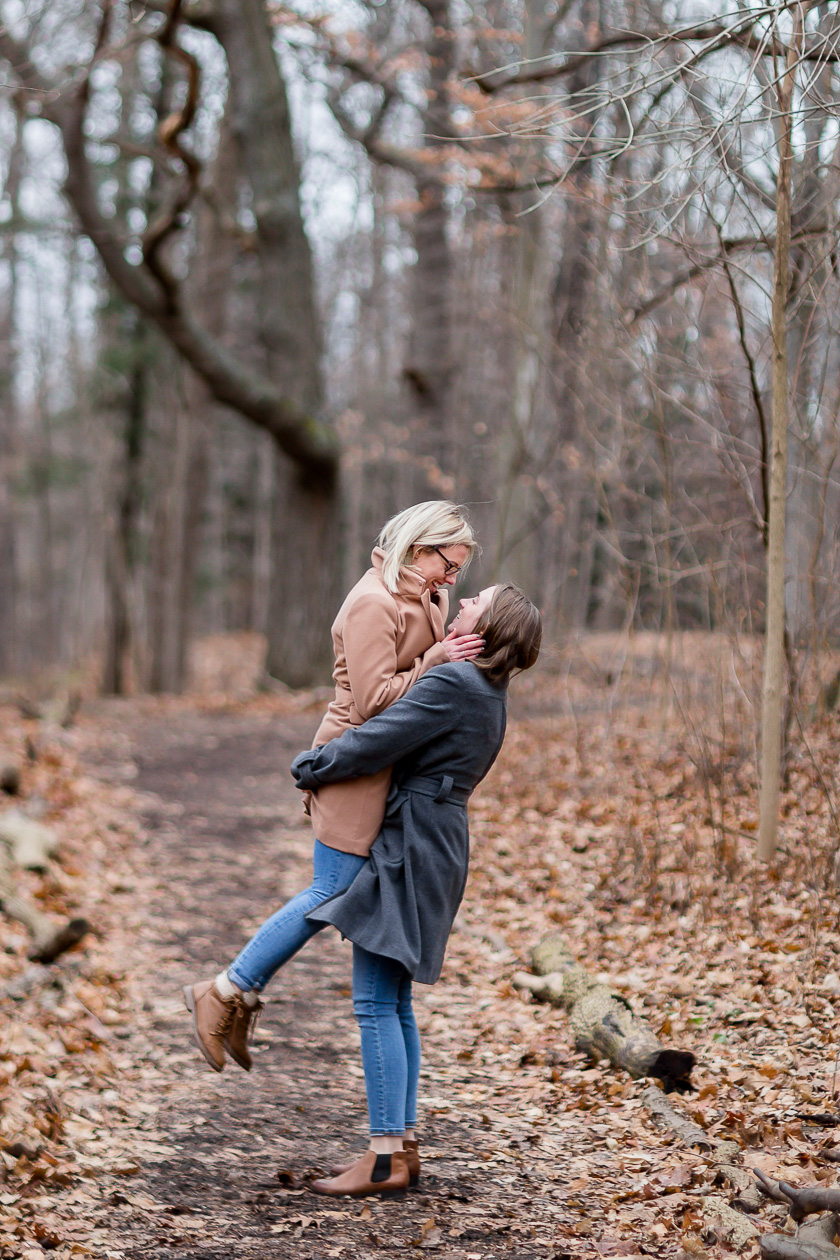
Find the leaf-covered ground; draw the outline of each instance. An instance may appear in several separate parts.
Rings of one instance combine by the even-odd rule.
[[[203,689],[182,700],[89,701],[70,730],[22,719],[11,704],[0,708],[0,758],[22,765],[24,805],[42,797],[63,850],[46,876],[22,875],[22,884],[54,915],[85,913],[97,933],[48,969],[27,963],[24,929],[0,917],[0,1160],[0,1257],[351,1257],[422,1248],[456,1260],[587,1255],[724,1256],[734,1247],[710,1221],[709,1202],[733,1197],[711,1160],[655,1126],[642,1101],[644,1085],[574,1052],[566,1014],[515,992],[510,979],[545,932],[561,932],[586,967],[605,978],[667,1042],[697,1053],[696,1092],[674,1103],[713,1134],[739,1142],[742,1163],[800,1182],[837,1182],[832,1117],[838,1108],[837,1005],[840,1000],[840,936],[832,871],[837,844],[835,778],[840,722],[830,715],[795,729],[779,859],[772,871],[755,864],[754,667],[749,648],[685,636],[663,662],[664,645],[651,639],[591,639],[514,689],[511,729],[502,758],[472,804],[473,871],[441,983],[416,990],[425,1057],[421,1085],[424,1174],[420,1192],[398,1202],[323,1201],[307,1190],[307,1178],[365,1144],[363,1086],[349,996],[349,948],[333,933],[320,935],[276,980],[256,1038],[256,1070],[212,1074],[191,1046],[179,988],[228,962],[253,926],[307,878],[311,836],[286,769],[317,723],[324,695],[255,696],[247,686],[248,643],[207,645]],[[785,1209],[769,1205],[751,1219],[758,1233],[782,1227]],[[757,1255],[757,1241],[747,1239],[737,1253]]]

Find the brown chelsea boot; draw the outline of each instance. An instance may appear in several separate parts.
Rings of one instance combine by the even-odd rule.
[[[390,1154],[380,1154],[368,1149],[363,1156],[339,1176],[313,1181],[310,1188],[317,1194],[333,1197],[348,1196],[359,1197],[371,1195],[393,1196],[403,1194],[409,1185],[409,1173],[405,1152],[401,1151]]]
[[[415,1139],[404,1139],[403,1148],[409,1172],[409,1185],[413,1188],[418,1184],[420,1175],[421,1167],[419,1155],[419,1141]],[[340,1176],[353,1166],[353,1161],[334,1165],[330,1170],[330,1176],[334,1178]]]

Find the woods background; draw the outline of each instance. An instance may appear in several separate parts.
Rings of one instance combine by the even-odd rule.
[[[786,609],[791,662],[835,644],[838,620],[838,227],[837,4],[729,5],[610,0],[408,0],[279,4],[264,0],[8,0],[0,6],[4,91],[0,100],[0,675],[94,666],[104,691],[183,689],[194,635],[238,629],[268,634],[268,673],[294,686],[328,678],[329,624],[344,590],[360,575],[383,520],[412,501],[447,496],[468,504],[484,549],[469,589],[503,576],[520,582],[545,611],[550,644],[588,630],[713,630],[749,635],[763,630],[777,167],[786,48],[793,48],[791,272],[787,303],[790,398]]]

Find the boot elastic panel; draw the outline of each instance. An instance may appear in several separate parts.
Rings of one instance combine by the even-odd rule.
[[[371,1183],[378,1183],[387,1181],[391,1175],[392,1165],[392,1158],[390,1154],[386,1154],[378,1153],[371,1174]]]

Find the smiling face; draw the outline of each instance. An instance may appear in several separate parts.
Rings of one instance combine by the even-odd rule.
[[[449,631],[462,635],[473,633],[483,614],[489,608],[497,586],[491,586],[484,589],[474,596],[460,601],[459,611],[449,626]]]
[[[469,556],[469,548],[463,545],[443,546],[438,549],[418,549],[411,561],[411,566],[425,577],[427,590],[439,590],[443,585],[453,586],[457,580],[458,572]],[[447,564],[455,567],[447,573]]]

